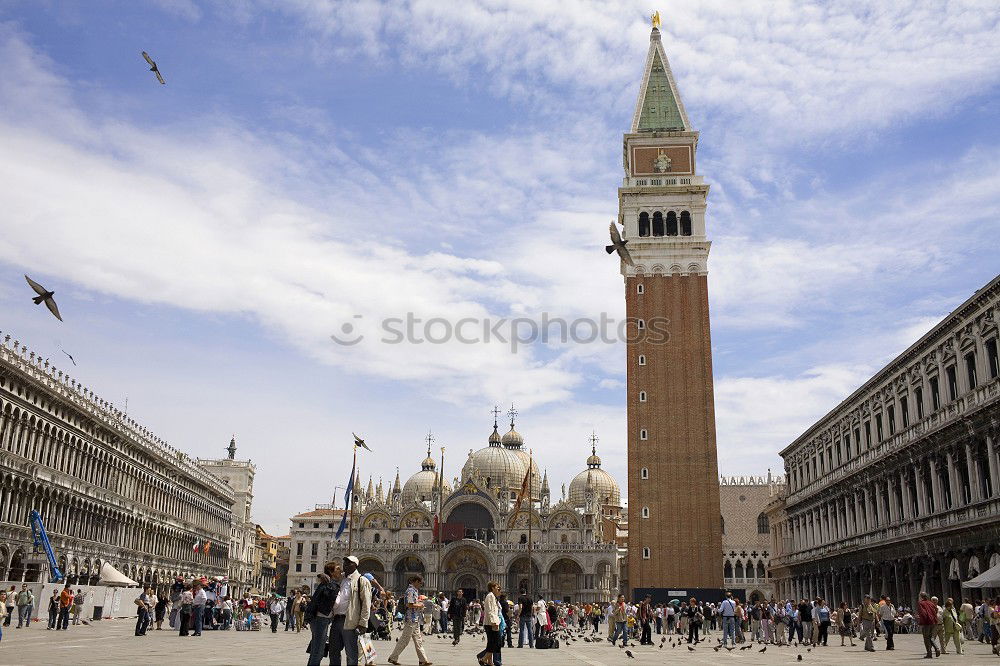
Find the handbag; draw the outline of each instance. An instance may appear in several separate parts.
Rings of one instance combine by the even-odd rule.
[[[377,654],[373,643],[370,637],[366,634],[360,634],[358,639],[359,643],[359,654],[364,656],[364,663],[374,665]]]

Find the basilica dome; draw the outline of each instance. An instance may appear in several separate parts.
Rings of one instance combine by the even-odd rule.
[[[596,453],[596,447],[592,447],[592,453],[587,460],[587,468],[579,473],[570,483],[568,497],[569,502],[577,507],[585,507],[588,484],[593,488],[594,496],[599,505],[614,507],[621,507],[621,497],[619,485],[612,475],[601,468],[601,459]]]
[[[526,465],[516,452],[501,445],[501,439],[495,424],[494,429],[490,437],[488,446],[470,453],[462,471],[462,478],[481,477],[492,488],[501,488],[506,487],[513,492],[517,492],[520,488],[526,471]]]
[[[527,470],[529,463],[531,466],[531,488],[532,496],[537,499],[540,497],[541,483],[541,476],[538,465],[532,458],[528,451],[524,450],[524,438],[516,431],[512,422],[509,431],[502,436],[501,442],[506,449],[514,453],[521,462],[524,470]],[[523,480],[523,473],[522,476],[512,490],[519,491]]]
[[[432,501],[436,497],[437,489],[438,475],[436,471],[436,465],[428,450],[427,457],[421,462],[421,470],[410,477],[402,487],[402,500],[404,504],[411,504],[414,500],[421,501]],[[443,494],[447,496],[451,491],[450,487],[445,481]]]

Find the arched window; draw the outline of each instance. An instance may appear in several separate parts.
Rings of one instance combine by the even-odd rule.
[[[522,544],[526,544],[527,542],[527,536],[526,534],[522,534],[521,533],[519,542]]]
[[[653,237],[664,235],[664,230],[663,217],[661,212],[658,211],[653,213],[652,232]]]
[[[671,211],[667,214],[666,231],[666,236],[678,236],[678,230],[677,217],[675,211]]]
[[[689,211],[682,211],[680,215],[680,232],[682,236],[692,236],[692,228],[691,217]]]
[[[649,473],[648,468],[644,467],[640,469],[640,478],[643,479],[648,479],[649,477]]]
[[[737,561],[735,569],[735,578],[740,579],[744,578],[744,569],[743,565],[741,561]]]
[[[720,516],[721,533],[724,534],[726,533],[725,522],[724,516]]]
[[[640,391],[639,394],[639,401],[642,402],[646,402],[647,400],[647,396],[645,391]]]
[[[419,534],[417,533],[413,533],[411,539],[411,543],[419,543]]]
[[[733,578],[733,568],[731,563],[727,560],[724,566],[724,578],[729,579]]]
[[[381,536],[379,533],[375,533],[373,538],[373,542],[377,544],[378,542],[379,544],[381,540]]]
[[[641,514],[642,518],[649,518],[650,513],[648,507],[642,507]]]
[[[639,225],[638,225],[640,237],[648,237],[650,234],[650,225],[649,214],[646,212],[641,212],[639,216]]]
[[[641,354],[638,358],[638,365],[642,366],[646,365],[646,356]]]
[[[645,328],[645,323],[643,319],[637,319],[636,322],[638,331],[639,330],[644,330]]]
[[[642,555],[643,559],[650,559],[650,549],[647,547],[643,547],[642,551]]]
[[[761,513],[757,519],[757,526],[758,534],[768,534],[770,530],[769,529],[769,523],[767,515],[765,513]]]
[[[764,579],[766,576],[765,568],[762,561],[758,561],[757,566],[757,579]]]

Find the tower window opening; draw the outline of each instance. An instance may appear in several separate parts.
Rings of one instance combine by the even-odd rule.
[[[680,234],[683,236],[692,236],[692,228],[691,217],[689,211],[682,211],[680,215]]]
[[[649,473],[648,468],[643,467],[640,471],[640,478],[644,480],[648,479],[649,477]]]
[[[637,285],[637,294],[641,295],[642,294],[644,293],[644,285],[640,283],[640,284]]]
[[[638,222],[639,236],[642,237],[646,237],[650,236],[650,223],[649,214],[646,212],[641,212],[639,216],[639,224]]]
[[[639,401],[642,402],[646,402],[647,400],[647,395],[645,391],[640,391],[639,394]]]
[[[646,429],[641,429],[640,432],[640,440],[647,440],[648,438],[648,434]]]
[[[641,517],[644,519],[648,519],[650,515],[650,512],[648,507],[642,507],[641,513]]]
[[[661,212],[657,211],[653,213],[652,230],[652,235],[656,237],[664,235],[664,229],[663,216]]]
[[[676,213],[674,211],[670,211],[667,215],[666,226],[666,236],[678,236],[678,225]]]
[[[647,365],[646,364],[646,359],[645,355],[640,355],[638,358],[638,365],[643,366]]]
[[[648,547],[644,547],[642,551],[642,555],[643,559],[650,559],[650,550]]]
[[[640,330],[644,330],[645,328],[645,323],[643,319],[637,319],[637,329]]]

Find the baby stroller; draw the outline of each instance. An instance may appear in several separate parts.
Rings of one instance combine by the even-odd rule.
[[[391,636],[387,611],[383,607],[374,611],[373,622],[375,629],[372,633],[372,638],[376,640],[391,640]]]

